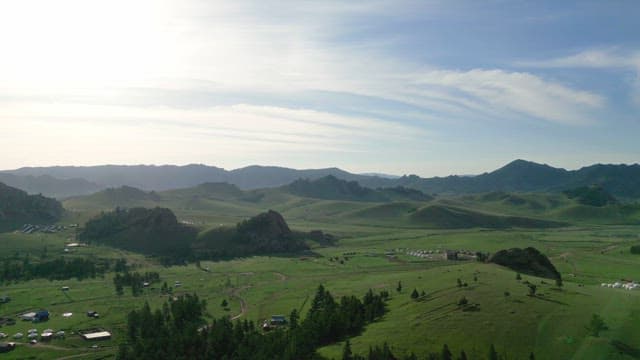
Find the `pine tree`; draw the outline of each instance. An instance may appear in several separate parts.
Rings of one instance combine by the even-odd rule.
[[[520,281],[521,280],[522,280],[521,274],[519,273],[517,273],[516,276],[516,280]]]
[[[289,327],[292,331],[298,328],[299,317],[298,313],[296,309],[293,309],[290,314],[289,319]]]
[[[415,288],[414,289],[411,294],[411,298],[415,300],[416,299],[419,297],[419,294]]]
[[[498,360],[498,355],[493,344],[491,344],[490,347],[489,351],[489,355],[488,359],[491,360]]]
[[[447,344],[444,344],[441,355],[442,360],[452,360],[452,354],[449,349]]]
[[[353,356],[351,348],[350,341],[347,339],[344,345],[342,355],[342,360],[352,360],[353,358]]]
[[[401,281],[398,281],[397,289],[396,287],[397,292],[401,292],[402,290],[402,286]]]
[[[464,350],[462,350],[459,357],[459,360],[467,360],[467,356]]]
[[[533,352],[531,352],[529,356],[529,360],[535,360],[535,356]]]
[[[590,322],[587,328],[591,335],[595,337],[599,337],[599,333],[604,330],[607,330],[608,328],[601,316],[597,315],[598,314],[593,314]]]

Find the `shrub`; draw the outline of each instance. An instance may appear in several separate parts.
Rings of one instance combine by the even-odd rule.
[[[419,297],[419,294],[415,288],[414,289],[411,294],[411,298],[415,300],[416,299]]]

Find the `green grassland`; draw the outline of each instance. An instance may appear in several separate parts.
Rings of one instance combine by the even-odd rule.
[[[63,254],[63,245],[74,238],[74,229],[55,234],[0,233],[0,258],[28,253],[34,258],[41,257],[46,247],[46,256],[124,258],[139,271],[157,271],[170,286],[179,280],[182,284],[173,294],[194,293],[206,300],[209,319],[226,315],[256,321],[297,309],[305,313],[317,286],[321,283],[336,296],[349,295],[362,296],[369,288],[391,292],[387,314],[350,341],[355,352],[365,353],[369,347],[387,341],[396,354],[439,352],[445,342],[456,354],[463,348],[472,359],[483,359],[491,343],[511,359],[524,359],[532,350],[538,359],[633,359],[617,353],[609,342],[615,339],[636,348],[640,347],[640,292],[600,287],[600,283],[640,278],[640,256],[629,254],[629,246],[640,243],[640,218],[634,210],[625,210],[623,220],[614,212],[622,211],[619,205],[589,210],[594,214],[576,216],[570,209],[582,206],[558,194],[494,194],[441,198],[425,202],[408,201],[379,203],[302,198],[277,190],[241,192],[222,187],[208,187],[161,192],[155,197],[128,198],[125,205],[99,194],[66,200],[64,204],[69,213],[62,223],[82,223],[99,212],[119,206],[159,206],[172,208],[180,220],[191,222],[202,229],[230,225],[270,208],[282,213],[292,229],[307,231],[317,228],[340,237],[337,246],[313,248],[317,256],[262,256],[215,262],[202,260],[200,269],[193,264],[163,268],[154,259],[111,248],[93,245]],[[66,330],[67,338],[33,346],[24,344],[2,358],[54,359],[59,358],[91,359],[115,357],[118,343],[124,340],[127,313],[147,302],[156,309],[169,297],[160,294],[160,283],[145,289],[141,297],[133,297],[128,288],[122,296],[116,295],[111,272],[102,278],[60,281],[36,280],[8,284],[0,288],[0,295],[9,295],[13,301],[0,305],[0,316],[13,316],[29,310],[49,309],[52,319],[42,324],[21,323],[0,327],[0,331],[12,335],[32,328]],[[563,275],[564,285],[560,290],[551,280],[525,276],[518,282],[513,271],[496,265],[469,261],[446,261],[442,259],[425,259],[408,255],[409,250],[461,249],[486,252],[532,245],[547,255]],[[563,227],[509,227],[486,228],[478,224],[451,229],[444,225],[458,222],[456,211],[469,221],[514,217],[566,223]],[[84,342],[76,332],[90,328],[105,328],[113,333],[112,341]],[[602,315],[609,328],[597,338],[589,335],[586,327],[593,313]],[[434,206],[452,210],[452,218],[434,220],[433,212],[418,221],[415,214]],[[319,349],[328,358],[340,358],[342,343]],[[478,311],[464,311],[456,304],[462,296],[478,306]],[[527,296],[525,280],[538,285],[538,297]],[[428,295],[415,301],[409,295],[414,288]],[[88,309],[102,314],[97,320],[85,316]],[[469,285],[461,288],[456,285],[458,277]],[[72,318],[62,318],[64,312],[74,312]],[[226,310],[220,304],[224,299],[230,303]],[[67,293],[60,290],[63,285],[71,287]],[[403,291],[395,291],[399,280]]]

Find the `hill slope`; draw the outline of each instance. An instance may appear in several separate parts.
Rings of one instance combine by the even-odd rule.
[[[23,191],[0,183],[0,230],[14,229],[25,223],[49,223],[57,221],[62,215],[64,211],[62,205],[54,199],[48,198],[41,195],[29,195]]]
[[[48,175],[40,175],[36,176],[28,175],[22,176],[9,173],[0,173],[0,181],[10,186],[23,190],[30,194],[41,194],[48,197],[53,197],[58,199],[73,196],[91,194],[103,188],[96,184],[80,178],[59,179]]]
[[[383,202],[395,200],[429,201],[434,198],[425,194],[418,190],[401,187],[371,189],[362,186],[356,181],[349,181],[340,179],[331,175],[314,180],[304,179],[297,180],[292,183],[281,188],[284,191],[298,196],[329,200]]]
[[[425,207],[413,212],[410,216],[410,221],[414,224],[430,228],[451,229],[456,229],[480,227],[485,228],[509,228],[513,227],[528,228],[547,228],[564,226],[564,224],[556,222],[523,217],[494,215],[471,210],[436,204]]]
[[[269,254],[276,253],[290,253],[308,250],[309,246],[305,243],[304,238],[321,242],[330,238],[317,231],[306,234],[293,232],[289,227],[282,215],[275,211],[270,210],[239,223],[233,228],[219,228],[208,231],[200,235],[194,245],[194,249],[197,256],[203,258],[219,258]]]
[[[130,209],[118,209],[114,211],[105,213],[87,222],[79,237],[84,242],[95,242],[132,251],[148,254],[160,255],[176,259],[185,258],[190,255],[190,244],[195,238],[197,230],[179,223],[171,210],[164,208],[147,209],[143,208],[134,208]]]
[[[572,199],[576,199],[580,204],[585,205],[600,207],[611,204],[617,203],[617,200],[608,192],[600,186],[584,186],[577,188],[563,191],[568,198]]]

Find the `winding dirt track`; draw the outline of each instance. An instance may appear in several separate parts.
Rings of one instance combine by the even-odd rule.
[[[241,312],[235,316],[231,317],[231,320],[235,320],[241,317],[246,314],[248,310],[248,306],[245,300],[238,295],[238,293],[251,287],[252,286],[243,286],[245,287],[236,288],[231,291],[230,296],[233,298],[237,299],[240,303],[241,308]]]
[[[232,317],[231,316],[231,320],[236,320],[240,318],[245,315],[248,311],[248,304],[243,298],[239,296],[239,293],[252,287],[249,285],[238,288],[234,288],[230,293],[230,297],[237,299],[240,303],[241,310],[240,313]],[[285,274],[278,272],[273,272],[273,274],[277,276],[280,281],[285,281],[289,278]],[[249,274],[253,275],[253,273],[243,273],[244,276]]]
[[[287,275],[284,274],[279,272],[273,272],[273,274],[274,274],[278,277],[280,281],[286,281],[288,279]]]

